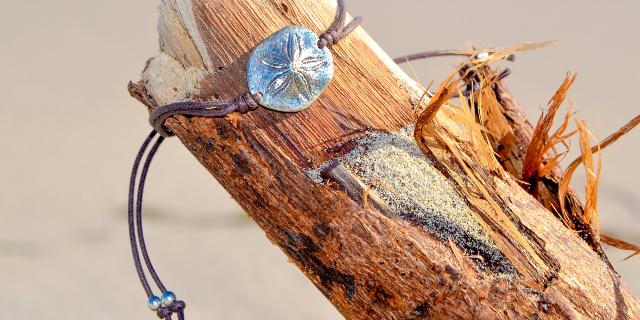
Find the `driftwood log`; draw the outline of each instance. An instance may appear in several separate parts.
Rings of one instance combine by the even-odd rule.
[[[524,190],[495,158],[490,162],[478,154],[492,152],[491,145],[472,140],[443,112],[419,130],[422,148],[417,148],[412,129],[424,89],[415,83],[380,49],[361,27],[333,48],[336,66],[334,79],[322,96],[308,109],[291,115],[260,109],[249,114],[216,119],[173,117],[166,124],[244,209],[347,319],[640,319],[640,305],[607,262]],[[261,41],[285,26],[301,24],[320,34],[332,22],[336,4],[334,0],[162,0],[159,25],[161,52],[147,62],[141,81],[130,85],[131,93],[149,108],[184,99],[229,99],[246,92],[245,66],[249,52]]]

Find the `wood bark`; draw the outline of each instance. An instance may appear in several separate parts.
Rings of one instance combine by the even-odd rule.
[[[640,305],[614,271],[586,243],[570,231],[528,193],[495,161],[482,161],[477,154],[491,149],[471,142],[453,121],[440,112],[425,129],[422,165],[434,166],[464,200],[464,207],[501,254],[495,261],[485,253],[442,236],[421,217],[390,206],[360,175],[336,162],[323,168],[323,183],[313,179],[308,172],[355,149],[358,139],[374,132],[391,133],[415,122],[423,89],[402,72],[365,32],[360,28],[333,48],[336,77],[312,107],[292,115],[261,109],[246,115],[231,115],[223,119],[173,117],[166,124],[276,244],[280,247],[347,319],[640,319]],[[302,25],[320,34],[332,22],[336,4],[334,0],[164,0],[161,5],[159,27],[161,52],[147,63],[140,82],[130,85],[130,92],[149,108],[179,100],[194,99],[230,99],[247,91],[245,64],[252,48],[277,30],[290,25]]]

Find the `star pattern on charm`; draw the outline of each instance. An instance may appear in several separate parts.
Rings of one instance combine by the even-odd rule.
[[[277,53],[272,53],[264,55],[259,61],[266,66],[277,71],[267,86],[266,90],[270,94],[276,96],[285,92],[296,95],[300,98],[306,101],[312,101],[312,96],[313,74],[325,67],[327,60],[316,54],[314,48],[303,47],[302,42],[298,35],[294,33],[289,33],[285,46]]]

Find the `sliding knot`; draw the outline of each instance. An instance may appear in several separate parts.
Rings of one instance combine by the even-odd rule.
[[[257,109],[259,107],[259,103],[261,99],[261,94],[254,94],[246,93],[233,99],[231,102],[232,107],[238,112],[243,114]]]
[[[161,307],[157,310],[157,314],[158,318],[165,320],[171,320],[173,315],[176,314],[179,320],[184,320],[184,310],[186,307],[186,303],[180,300],[176,300],[169,305],[165,307]]]
[[[171,311],[176,312],[183,312],[186,307],[186,303],[185,302],[181,300],[176,300],[178,301],[173,302],[169,307]]]
[[[362,17],[355,17],[350,22],[345,25],[347,15],[345,5],[345,0],[337,0],[337,8],[336,15],[333,22],[325,32],[319,36],[319,39],[317,44],[320,49],[330,48],[339,41],[355,30],[362,22]]]
[[[318,44],[317,44],[320,49],[322,49],[326,47],[331,48],[340,38],[339,31],[335,29],[330,29],[326,31],[326,32],[319,36]]]

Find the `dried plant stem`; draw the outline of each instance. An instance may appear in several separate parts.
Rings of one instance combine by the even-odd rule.
[[[592,154],[601,152],[640,124],[640,115],[638,115],[617,131],[609,136],[598,144],[591,147],[590,152]],[[569,190],[570,183],[573,175],[578,166],[585,161],[585,155],[583,154],[570,163],[566,170],[565,170],[560,188],[560,199],[565,198]],[[567,209],[562,202],[562,210],[563,212]]]
[[[640,255],[640,246],[632,244],[616,238],[609,236],[605,234],[601,234],[601,241],[607,244],[622,250],[633,251],[635,252],[624,259],[625,260],[627,260],[637,255]]]

